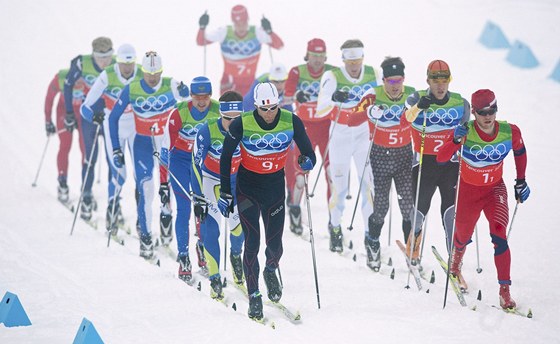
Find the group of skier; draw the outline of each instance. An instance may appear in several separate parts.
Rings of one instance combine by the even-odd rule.
[[[59,135],[58,172],[58,200],[69,203],[68,159],[73,129],[78,128],[82,158],[81,218],[90,222],[96,203],[92,191],[99,136],[104,134],[109,173],[106,227],[109,235],[115,235],[124,222],[120,200],[126,176],[124,147],[128,148],[134,172],[140,257],[152,260],[156,241],[151,230],[155,167],[159,165],[160,245],[169,246],[173,237],[173,214],[179,266],[178,277],[191,285],[193,279],[189,253],[191,210],[195,216],[197,264],[209,278],[212,298],[222,299],[219,234],[228,234],[231,241],[230,256],[235,284],[246,285],[250,318],[263,320],[258,255],[261,238],[259,221],[263,220],[266,245],[263,276],[271,302],[279,302],[283,292],[276,273],[283,252],[282,241],[286,208],[292,233],[303,234],[301,200],[306,191],[307,173],[316,166],[315,147],[319,150],[327,186],[329,249],[334,252],[344,251],[342,218],[349,186],[350,163],[353,158],[357,175],[368,267],[377,272],[381,265],[380,237],[391,198],[391,185],[394,180],[401,215],[403,236],[410,265],[420,268],[420,244],[432,196],[438,188],[441,198],[441,217],[451,258],[450,273],[466,286],[461,270],[462,259],[482,210],[488,218],[498,274],[500,302],[503,308],[516,308],[509,291],[511,258],[506,233],[509,220],[507,192],[502,176],[503,160],[513,149],[517,173],[514,191],[517,202],[527,201],[530,191],[525,181],[526,153],[519,127],[496,119],[497,98],[490,89],[477,90],[469,102],[459,94],[448,90],[452,78],[448,63],[434,59],[427,67],[427,90],[418,90],[405,84],[405,64],[400,57],[387,57],[381,62],[382,75],[364,62],[364,43],[354,38],[341,44],[342,66],[326,65],[326,43],[317,37],[308,42],[303,64],[287,69],[281,64],[273,64],[267,74],[254,78],[263,43],[279,50],[284,44],[264,16],[260,27],[250,26],[247,9],[240,4],[232,8],[232,25],[208,33],[209,14],[200,16],[196,44],[220,43],[225,66],[220,85],[220,98],[215,100],[211,80],[199,75],[188,85],[163,75],[162,57],[154,51],[145,52],[139,65],[134,47],[123,43],[114,55],[111,39],[102,36],[92,41],[92,53],[73,58],[69,70],[60,70],[50,84],[45,104],[46,132]],[[56,126],[52,120],[52,108],[56,94],[61,93],[56,110]]]

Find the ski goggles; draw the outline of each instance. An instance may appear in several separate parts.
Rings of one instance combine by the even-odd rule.
[[[489,107],[485,108],[475,111],[478,115],[483,116],[488,116],[495,115],[497,111],[497,106],[491,106],[493,107]]]
[[[268,107],[260,106],[259,105],[258,109],[264,112],[274,111],[278,108],[278,104]]]
[[[405,78],[400,78],[394,79],[384,78],[384,81],[391,85],[398,85],[403,83],[404,79]]]

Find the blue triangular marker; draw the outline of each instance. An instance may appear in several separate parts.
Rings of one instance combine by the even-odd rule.
[[[0,305],[0,323],[3,323],[5,327],[24,326],[28,326],[32,325],[30,320],[25,311],[17,295],[9,292],[7,292],[4,296]]]
[[[494,23],[488,20],[479,39],[480,43],[490,49],[510,48],[510,45],[502,30]]]
[[[515,66],[522,68],[531,68],[535,67],[539,65],[539,63],[529,47],[523,43],[519,41],[515,41],[510,50],[506,58],[508,62]]]
[[[103,344],[103,341],[96,330],[94,326],[89,320],[84,317],[81,323],[77,333],[74,339],[73,344]]]
[[[549,77],[555,81],[560,83],[560,61],[559,61],[556,66],[552,73]]]

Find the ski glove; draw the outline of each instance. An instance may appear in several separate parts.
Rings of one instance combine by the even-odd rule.
[[[373,105],[368,108],[367,114],[370,121],[378,120],[383,116],[384,112],[384,107],[381,105]]]
[[[225,218],[229,218],[229,214],[233,212],[233,196],[229,194],[222,192],[220,192],[220,198],[218,201],[218,207],[221,213]]]
[[[115,167],[119,168],[123,167],[124,163],[124,155],[121,149],[119,148],[113,150],[113,162],[115,166]]]
[[[422,110],[424,110],[429,108],[432,102],[432,100],[430,96],[422,96],[419,100],[417,104],[417,107]]]
[[[178,92],[181,97],[186,98],[189,96],[189,89],[187,85],[186,85],[182,82],[181,81],[177,88]]]
[[[270,21],[263,16],[263,18],[261,20],[261,25],[263,29],[267,34],[271,34],[272,32],[271,24]]]
[[[468,134],[468,130],[469,130],[466,124],[466,123],[463,125],[459,125],[455,128],[454,133],[453,141],[456,145],[457,144],[461,143],[462,139]]]
[[[301,90],[298,90],[296,94],[296,100],[300,103],[305,103],[310,101],[310,97],[308,94]]]
[[[207,26],[209,23],[209,15],[205,12],[199,19],[199,25],[200,29],[204,30]]]
[[[159,189],[160,200],[162,204],[168,204],[170,199],[170,191],[168,183],[161,183]]]
[[[310,158],[304,155],[300,155],[298,158],[298,163],[300,167],[303,171],[309,171],[313,169],[313,164]]]
[[[101,126],[102,125],[103,125],[104,118],[105,114],[104,111],[101,111],[94,113],[92,120],[94,124],[95,123]]]
[[[195,217],[197,217],[201,223],[202,222],[204,221],[208,213],[208,206],[206,202],[198,197],[200,197],[204,198],[204,195],[198,196],[200,195],[193,195],[194,213]]]
[[[65,116],[64,123],[64,125],[67,131],[72,132],[73,129],[78,127],[77,126],[77,125],[74,113],[72,112],[67,112]]]
[[[345,91],[337,90],[333,93],[331,100],[335,102],[343,103],[347,101],[349,97],[349,93]]]
[[[530,189],[527,184],[525,180],[526,179],[516,179],[516,183],[514,187],[515,197],[515,199],[519,201],[521,203],[525,202],[528,198],[530,194]]]
[[[56,128],[53,123],[52,121],[47,121],[45,124],[45,125],[47,136],[50,136],[56,133]]]

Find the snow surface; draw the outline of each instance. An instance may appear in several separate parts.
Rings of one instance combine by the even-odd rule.
[[[233,1],[93,1],[3,1],[0,13],[0,83],[2,130],[0,137],[2,188],[0,226],[0,296],[9,291],[17,294],[34,325],[16,328],[0,327],[0,343],[71,343],[84,316],[91,320],[105,343],[263,343],[404,342],[427,343],[558,343],[560,332],[557,262],[558,210],[560,189],[556,173],[558,144],[555,128],[546,116],[560,109],[560,84],[548,78],[560,58],[560,3],[555,0],[515,1],[498,0],[356,1],[345,4],[339,1],[245,1],[254,24],[264,12],[287,46],[281,51],[272,51],[273,58],[289,67],[302,63],[307,40],[320,36],[327,41],[330,64],[340,64],[339,46],[347,38],[360,38],[365,42],[366,63],[378,67],[385,55],[401,56],[406,64],[407,83],[418,88],[425,88],[425,69],[429,61],[440,57],[450,64],[454,79],[450,88],[468,98],[479,87],[495,90],[501,107],[498,116],[521,126],[529,156],[527,179],[532,191],[529,201],[519,207],[511,235],[513,296],[522,308],[531,307],[535,315],[531,321],[484,306],[498,303],[496,276],[486,221],[479,222],[481,275],[476,273],[477,262],[474,244],[468,248],[463,271],[472,291],[466,302],[474,306],[476,292],[482,289],[483,301],[476,312],[461,308],[452,292],[443,311],[444,275],[427,249],[423,267],[436,272],[436,284],[423,283],[430,292],[407,289],[407,270],[401,253],[389,242],[387,225],[381,234],[383,259],[392,258],[396,272],[394,281],[388,277],[391,268],[384,266],[379,274],[366,268],[361,217],[358,213],[354,231],[343,233],[355,246],[341,257],[328,251],[325,187],[322,177],[312,205],[321,306],[318,310],[309,243],[285,230],[281,270],[285,287],[282,302],[302,312],[302,325],[288,323],[277,311],[265,306],[265,314],[276,322],[276,331],[252,322],[246,318],[247,301],[231,286],[224,291],[238,306],[236,313],[209,298],[209,282],[203,279],[201,292],[176,279],[177,263],[162,254],[160,269],[138,258],[138,242],[130,236],[125,247],[112,246],[107,250],[103,230],[95,231],[79,220],[71,237],[72,214],[56,201],[56,137],[51,140],[36,189],[31,187],[45,142],[43,117],[44,95],[52,76],[78,54],[90,52],[90,40],[101,35],[111,36],[115,45],[132,43],[140,53],[154,48],[163,58],[165,74],[187,82],[202,73],[203,49],[195,45],[198,18],[206,9],[210,15],[210,30],[228,22]],[[510,41],[519,40],[529,45],[541,64],[535,69],[521,70],[506,63],[507,50],[488,50],[476,41],[488,19],[499,25]],[[439,215],[439,198],[436,194],[429,219],[426,248],[433,244],[443,251],[444,241]],[[207,47],[208,75],[217,87],[223,67],[217,44]],[[77,200],[79,187],[79,156],[75,137],[70,166],[71,196]],[[101,183],[94,185],[101,228],[106,204],[106,167],[103,163]],[[135,221],[132,179],[125,186],[123,206],[129,224]],[[402,237],[398,209],[394,207],[391,240]],[[353,200],[348,201],[343,224],[349,225],[358,180],[352,179]],[[515,175],[511,156],[504,177],[510,191]],[[258,72],[265,72],[270,64],[268,48],[263,50]],[[231,279],[229,266],[224,275]],[[514,200],[510,194],[511,214]]]

